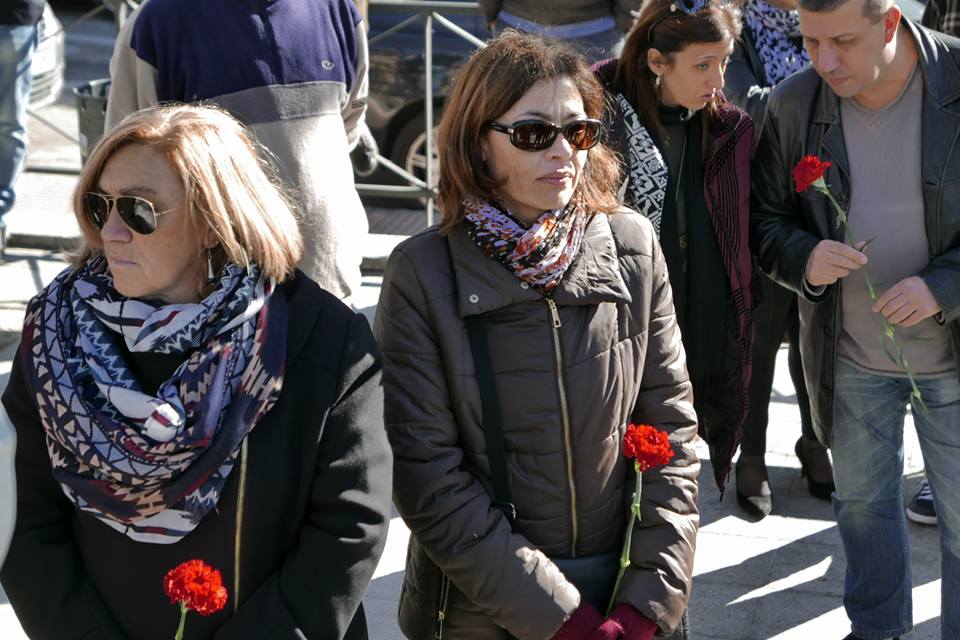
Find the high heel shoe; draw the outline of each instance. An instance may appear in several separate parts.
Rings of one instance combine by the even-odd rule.
[[[831,495],[836,489],[832,475],[832,468],[827,451],[817,440],[801,437],[796,441],[795,452],[801,464],[801,475],[806,478],[809,492],[815,497],[824,500],[831,500]]]
[[[754,517],[761,520],[772,512],[772,497],[763,455],[750,456],[741,453],[736,466],[736,492],[738,505]]]

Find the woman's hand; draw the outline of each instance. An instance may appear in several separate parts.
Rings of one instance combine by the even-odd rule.
[[[620,604],[613,610],[608,618],[589,636],[587,640],[617,640],[621,638],[628,640],[652,640],[657,630],[656,624],[639,613],[636,609],[626,604]]]
[[[550,640],[585,640],[592,639],[601,624],[604,620],[602,614],[590,603],[582,601],[572,615],[553,636]]]

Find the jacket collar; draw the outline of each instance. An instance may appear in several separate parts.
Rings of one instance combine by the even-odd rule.
[[[521,281],[503,265],[486,256],[470,237],[462,222],[449,234],[448,238],[457,289],[458,305],[461,316],[476,315],[523,302],[543,300],[542,296],[532,287],[523,288]],[[589,305],[604,302],[630,302],[632,299],[622,275],[610,223],[606,215],[597,213],[588,223],[580,252],[553,293],[553,298],[559,305]]]
[[[922,73],[927,96],[936,106],[941,107],[960,99],[960,70],[950,58],[950,51],[942,41],[932,36],[928,30],[918,26],[909,19],[902,17],[901,24],[913,38],[918,54],[918,64]],[[820,90],[813,122],[821,124],[837,124],[840,119],[840,104],[839,99],[826,82],[820,79]]]

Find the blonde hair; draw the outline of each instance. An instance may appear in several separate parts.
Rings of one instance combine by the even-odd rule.
[[[73,259],[76,265],[102,254],[103,246],[99,230],[85,213],[84,194],[96,190],[104,167],[114,153],[128,145],[143,145],[162,155],[180,177],[186,194],[186,206],[191,225],[199,232],[208,227],[220,242],[214,254],[219,267],[226,261],[247,267],[253,262],[265,275],[281,282],[291,276],[302,254],[302,238],[288,200],[282,192],[276,170],[265,160],[267,156],[247,134],[243,126],[226,112],[213,106],[174,105],[151,107],[129,115],[102,139],[90,154],[73,194],[73,209],[83,236],[82,243]]]

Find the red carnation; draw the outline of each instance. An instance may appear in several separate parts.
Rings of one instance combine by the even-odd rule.
[[[674,457],[675,453],[670,444],[667,433],[645,424],[637,425],[630,424],[628,427],[623,440],[623,452],[625,457],[634,459],[638,471],[642,473],[658,466],[665,465]]]
[[[167,573],[163,581],[164,591],[172,603],[180,604],[181,612],[180,624],[175,636],[176,640],[182,640],[187,611],[193,610],[204,616],[209,616],[223,609],[228,599],[227,590],[223,584],[220,571],[197,559],[193,559],[182,563]]]
[[[613,610],[617,595],[626,570],[630,565],[630,549],[634,524],[641,519],[641,494],[643,473],[658,466],[665,465],[676,455],[670,444],[667,433],[645,424],[636,425],[629,424],[623,439],[622,450],[625,457],[634,459],[634,466],[636,470],[635,487],[631,507],[631,515],[628,519],[619,564],[619,569],[607,609],[607,616]]]
[[[801,159],[795,166],[792,171],[792,176],[795,183],[796,192],[800,193],[806,190],[811,186],[816,186],[817,181],[822,181],[827,168],[831,166],[831,162],[824,162],[814,155],[808,155]]]

